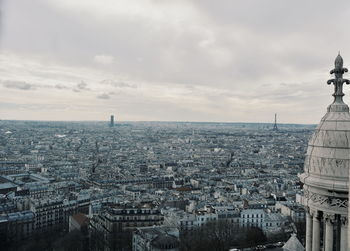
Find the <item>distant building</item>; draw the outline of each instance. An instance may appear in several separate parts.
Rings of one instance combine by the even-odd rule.
[[[172,176],[166,176],[164,177],[152,177],[152,187],[155,188],[172,188],[173,183],[174,179],[174,177]]]
[[[295,203],[281,202],[277,202],[276,205],[276,210],[280,210],[281,214],[288,217],[292,217],[290,218],[295,222],[301,222],[305,221],[305,212],[304,208],[300,205]]]
[[[17,189],[17,185],[16,185],[12,183],[8,182],[6,183],[1,183],[0,186],[0,194],[5,194],[12,191],[16,191]]]
[[[231,206],[214,206],[213,208],[215,212],[218,216],[218,220],[220,220],[233,224],[239,224],[240,216],[240,211],[238,208]]]
[[[267,212],[263,209],[245,209],[241,211],[240,224],[240,226],[245,227],[258,227],[262,230],[267,234],[271,232],[279,232],[286,221],[282,215],[278,213],[275,213]]]
[[[64,217],[63,206],[64,208],[63,202],[64,201],[60,199],[57,199],[53,200],[39,200],[31,201],[30,209],[35,215],[35,227],[36,231],[38,231],[43,232],[53,228],[59,228],[63,227]]]
[[[101,236],[99,240],[104,247],[111,247],[112,250],[116,245],[120,245],[128,239],[132,231],[139,227],[154,226],[163,224],[164,218],[159,209],[154,205],[149,203],[137,204],[113,204],[109,205],[104,209],[100,209],[99,213],[93,216],[90,222],[90,232],[94,235]]]
[[[104,229],[110,232],[116,231],[118,232],[122,232],[135,229],[138,227],[158,225],[162,224],[164,218],[160,211],[152,205],[148,204],[144,204],[143,206],[137,207],[134,205],[114,205],[109,207],[108,209],[93,217],[92,221],[90,225],[95,229]]]
[[[114,127],[114,115],[111,115],[110,120],[110,127]]]
[[[245,209],[241,211],[240,224],[243,227],[253,226],[258,227],[262,229],[264,224],[265,212],[263,209]]]
[[[274,131],[278,131],[277,122],[277,114],[275,114],[274,124],[273,129]]]
[[[0,239],[3,241],[15,241],[25,239],[33,233],[35,229],[35,216],[33,212],[29,211],[24,211],[22,212],[16,212],[3,215],[0,216]]]
[[[189,213],[182,216],[178,221],[178,225],[180,230],[183,231],[189,231],[195,229],[195,228],[203,226],[210,222],[214,222],[218,221],[219,218],[217,213],[205,211],[204,210],[202,211],[197,211],[193,213]]]
[[[69,216],[73,215],[79,212],[88,212],[89,203],[90,203],[89,199],[75,200],[64,200],[61,198],[50,199],[43,200],[41,199],[31,200],[30,205],[30,209],[35,215],[35,230],[39,232],[43,232],[49,230],[59,228],[64,228],[68,227]]]

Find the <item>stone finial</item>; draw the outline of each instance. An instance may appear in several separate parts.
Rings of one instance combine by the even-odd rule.
[[[329,74],[334,74],[335,78],[333,79],[328,80],[327,83],[329,85],[333,83],[334,87],[334,91],[333,96],[334,96],[334,100],[333,104],[329,107],[329,110],[340,111],[345,111],[342,109],[331,109],[333,105],[333,108],[336,108],[335,105],[340,106],[338,105],[342,106],[345,105],[343,101],[343,95],[344,97],[343,88],[343,83],[350,84],[350,81],[347,79],[343,79],[343,74],[348,71],[348,69],[343,67],[343,59],[339,53],[335,60],[335,68],[329,72],[331,73]],[[340,108],[342,108],[341,107],[337,107]]]
[[[335,68],[329,72],[331,73],[329,74],[333,74],[335,75],[335,79],[331,79],[327,81],[327,84],[329,84],[333,83],[335,87],[335,91],[333,95],[336,98],[338,95],[342,101],[342,97],[344,96],[344,94],[342,91],[343,83],[350,84],[350,81],[346,79],[343,79],[343,75],[345,72],[349,72],[347,68],[343,68],[343,59],[339,53],[335,60]]]
[[[343,60],[340,54],[340,52],[338,52],[338,54],[335,60],[335,68],[341,69],[342,67],[343,69]]]

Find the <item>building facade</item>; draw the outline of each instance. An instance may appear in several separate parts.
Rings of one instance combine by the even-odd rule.
[[[23,212],[18,212],[0,215],[0,239],[3,241],[18,241],[26,238],[30,236],[35,230],[35,216],[33,212],[29,211],[21,211]]]
[[[164,221],[164,217],[159,209],[152,204],[134,205],[129,205],[127,204],[123,205],[111,204],[105,208],[101,209],[99,213],[94,215],[90,221],[90,232],[95,235],[100,235],[100,239],[98,240],[107,250],[119,247],[125,244],[124,242],[128,239],[131,233],[138,228],[141,227],[155,226],[162,225]]]

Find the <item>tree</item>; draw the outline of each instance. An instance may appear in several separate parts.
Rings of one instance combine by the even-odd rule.
[[[53,245],[53,250],[56,251],[81,251],[86,250],[87,246],[87,236],[84,236],[82,232],[78,230],[77,230],[70,232],[65,235],[61,238],[55,241]]]
[[[181,250],[188,251],[190,250],[193,251],[201,250],[206,251],[222,251],[227,250],[233,246],[240,247],[249,247],[264,243],[266,241],[266,237],[263,232],[260,228],[254,227],[242,228],[237,224],[233,224],[229,222],[225,221],[214,221],[190,231],[182,232],[180,237],[181,243]]]

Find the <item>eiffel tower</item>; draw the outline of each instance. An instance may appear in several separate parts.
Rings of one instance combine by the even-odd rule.
[[[274,122],[273,131],[278,131],[277,122],[277,114],[275,114],[275,118]]]

